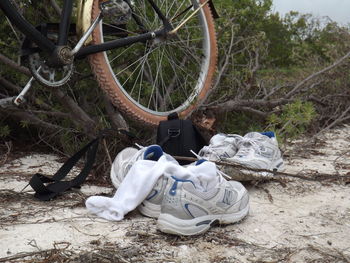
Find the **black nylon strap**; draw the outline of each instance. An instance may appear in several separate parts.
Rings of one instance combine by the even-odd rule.
[[[51,178],[44,175],[38,173],[33,175],[29,183],[30,186],[34,189],[35,193],[34,197],[44,201],[47,201],[52,199],[61,193],[70,189],[74,187],[78,187],[84,182],[92,168],[94,163],[98,147],[99,142],[101,135],[91,141],[80,150],[67,160],[55,174]],[[85,164],[83,168],[79,174],[73,179],[69,181],[60,181],[66,177],[69,172],[74,166],[85,154],[87,152]],[[46,185],[45,183],[51,183]]]

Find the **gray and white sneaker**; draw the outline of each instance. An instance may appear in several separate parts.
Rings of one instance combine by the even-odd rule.
[[[274,170],[276,171],[283,170],[284,164],[277,140],[273,132],[264,132],[260,133],[256,132],[247,133],[239,143],[239,149],[235,156],[227,160],[243,165],[247,167],[259,169]]]
[[[126,148],[119,153],[116,157],[113,163],[110,175],[113,184],[117,189],[124,178],[134,163],[139,160],[150,160],[157,161],[161,156],[165,155],[168,160],[172,162],[177,162],[173,157],[163,152],[162,148],[157,145],[152,145],[148,147],[144,147],[140,150],[135,149],[130,147]],[[165,176],[161,176],[152,190],[143,202],[138,206],[138,210],[144,215],[149,217],[153,217],[157,218],[160,213],[164,190],[168,180]]]
[[[200,234],[206,232],[214,223],[227,224],[238,222],[244,218],[249,213],[249,198],[248,193],[244,186],[240,183],[235,181],[228,181],[220,175],[219,184],[209,191],[199,191],[191,180],[182,180],[175,177],[170,177],[166,187],[159,217],[158,216],[157,226],[160,231],[167,233],[187,236]]]
[[[228,158],[232,158],[236,153],[238,149],[239,142],[242,140],[242,136],[234,134],[226,134],[220,133],[215,135],[210,139],[210,141],[209,146],[204,146],[198,153],[199,157],[210,161],[216,161],[223,160]]]
[[[137,160],[142,158],[142,153],[138,149],[130,147],[127,147],[117,154],[117,155],[113,162],[111,169],[110,176],[112,183],[116,189],[117,188],[118,188],[121,183],[128,172],[132,166]]]

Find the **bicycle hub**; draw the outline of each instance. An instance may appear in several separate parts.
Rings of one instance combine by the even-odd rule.
[[[52,57],[50,58],[49,59],[47,64],[52,67],[58,67],[64,65],[69,65],[73,63],[74,57],[71,52],[72,51],[70,47],[68,46],[58,46],[54,53]]]
[[[58,59],[60,60],[62,64],[67,65],[72,64],[73,62],[73,56],[71,54],[71,48],[68,46],[61,46],[63,47],[58,47],[57,54]]]

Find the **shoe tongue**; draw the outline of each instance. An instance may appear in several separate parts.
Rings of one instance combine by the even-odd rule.
[[[149,146],[144,153],[144,158],[145,160],[149,160],[158,161],[159,158],[163,155],[163,151],[161,147],[157,145],[151,145],[153,146]]]
[[[197,161],[196,161],[195,165],[197,166],[201,164],[206,161],[205,159],[201,159]]]
[[[252,145],[257,143],[260,144],[260,142],[263,142],[268,139],[268,137],[257,132],[248,132],[244,137],[243,141],[241,145],[241,147],[250,148],[254,146]]]

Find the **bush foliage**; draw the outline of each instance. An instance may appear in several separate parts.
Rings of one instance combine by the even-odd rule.
[[[345,113],[349,110],[349,58],[340,61],[350,50],[350,36],[348,27],[341,26],[328,19],[317,19],[308,14],[291,12],[284,17],[272,12],[272,0],[239,0],[235,1],[215,0],[215,5],[220,17],[216,22],[217,35],[219,50],[217,77],[210,97],[200,110],[205,114],[214,114],[216,121],[215,131],[243,134],[251,130],[260,130],[273,129],[283,138],[294,138],[310,130],[311,124],[314,132],[350,120]],[[145,144],[151,143],[154,138],[154,131],[143,132],[131,119],[125,122],[115,121],[115,117],[123,119],[98,88],[96,83],[86,62],[78,62],[76,69],[77,73],[69,85],[58,90],[48,90],[36,85],[28,98],[28,103],[16,110],[0,109],[0,137],[6,140],[19,140],[17,129],[25,129],[35,143],[43,144],[63,153],[73,152],[100,130],[106,128],[118,129],[117,124],[124,123],[124,126],[134,132],[139,141]],[[13,30],[3,14],[0,18],[0,87],[0,98],[14,96],[25,84],[29,77],[27,70],[10,67],[6,58],[17,64],[19,63],[19,47],[23,38],[17,30]],[[58,15],[52,15],[54,9],[51,5],[52,1],[45,0],[41,2],[18,0],[20,8],[31,16],[33,20],[58,20]],[[112,154],[121,149],[123,137],[116,136],[110,144]],[[79,117],[73,109],[81,111]],[[334,67],[322,71],[334,63]],[[29,8],[35,2],[35,8]],[[62,95],[69,99],[62,100]]]

